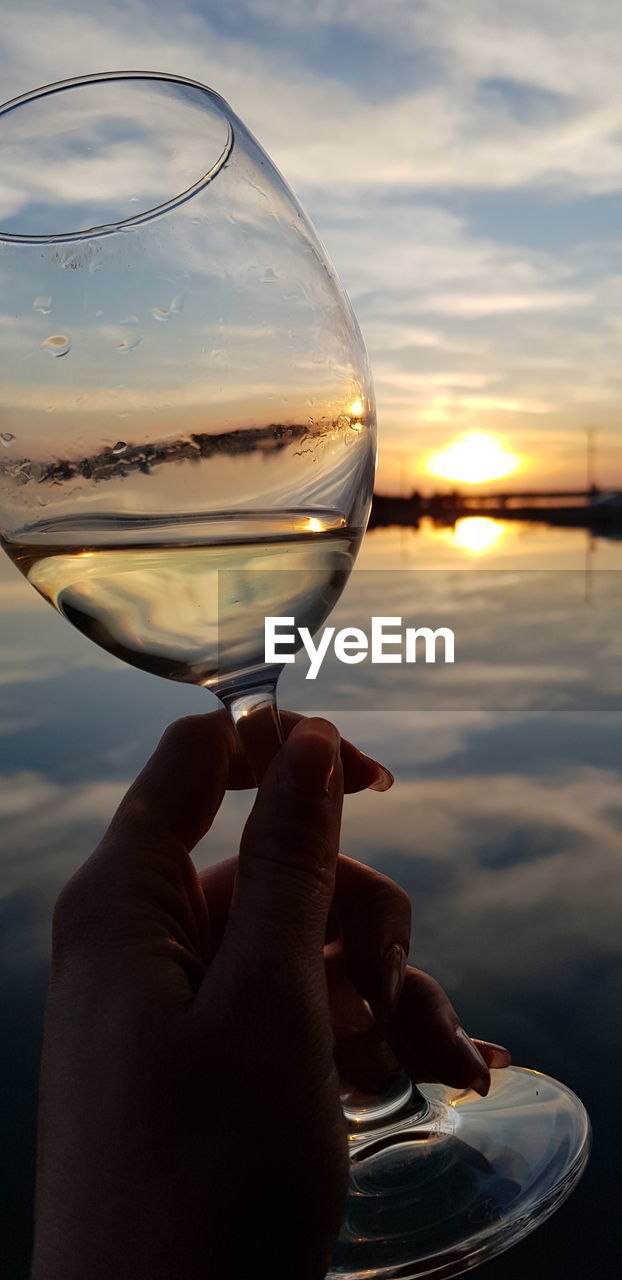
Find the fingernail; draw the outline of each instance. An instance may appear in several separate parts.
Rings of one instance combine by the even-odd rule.
[[[407,965],[407,956],[401,944],[394,944],[385,951],[380,962],[381,976],[381,989],[379,997],[372,1007],[372,1011],[377,1022],[381,1027],[386,1026],[391,1022],[401,996]]]
[[[474,1042],[476,1046],[481,1051],[482,1047],[486,1049],[493,1060],[491,1065],[497,1067],[502,1063],[507,1061],[508,1065],[511,1060],[511,1051],[506,1047],[492,1042],[475,1039]]]
[[[310,794],[328,794],[332,777],[340,747],[340,737],[336,729],[328,721],[318,720],[305,720],[295,726],[282,749],[287,770],[295,786]]]
[[[384,792],[390,789],[394,782],[394,776],[388,769],[370,757],[368,757],[375,770],[375,775],[373,781],[369,784],[368,789],[378,792]]]
[[[486,1096],[490,1087],[490,1076],[488,1068],[482,1056],[473,1042],[461,1026],[455,1033],[454,1042],[457,1051],[469,1069],[469,1081],[471,1088],[482,1096]]]

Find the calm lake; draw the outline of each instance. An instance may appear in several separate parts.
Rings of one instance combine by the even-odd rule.
[[[594,1149],[588,1172],[570,1201],[531,1238],[481,1268],[486,1280],[605,1280],[618,1274],[621,1244],[619,1079],[622,1051],[622,543],[590,538],[586,531],[464,520],[456,528],[378,529],[368,534],[354,575],[330,625],[366,625],[372,614],[400,615],[406,623],[445,625],[455,630],[455,666],[348,667],[327,659],[315,683],[304,680],[304,665],[286,669],[281,688],[281,705],[331,715],[345,734],[387,764],[397,778],[392,792],[348,798],[342,848],[399,881],[411,895],[414,911],[412,962],[433,972],[447,988],[469,1032],[510,1046],[515,1062],[560,1077],[582,1097],[593,1119]],[[35,1131],[35,1090],[52,906],[61,885],[95,845],[121,795],[172,718],[216,705],[209,694],[130,669],[92,645],[50,609],[4,558],[0,559],[0,819],[4,830],[0,857],[1,967],[0,1037],[3,1174],[0,1268],[6,1280],[27,1280]],[[231,855],[250,799],[249,793],[230,798],[197,858],[203,864]]]

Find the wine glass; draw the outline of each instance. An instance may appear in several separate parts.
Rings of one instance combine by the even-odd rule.
[[[264,618],[288,617],[313,632],[324,622],[346,584],[364,532],[371,503],[375,461],[375,407],[366,354],[353,313],[319,241],[291,191],[249,131],[216,93],[192,81],[159,74],[127,72],[91,76],[45,87],[0,107],[0,269],[4,298],[0,327],[0,528],[4,550],[41,595],[95,643],[141,669],[214,690],[238,723],[258,778],[281,739],[274,692],[281,667],[264,662]],[[414,1086],[404,1075],[382,1096],[343,1095],[352,1159],[350,1192],[330,1277],[392,1279],[460,1273],[514,1242],[556,1207],[578,1179],[587,1158],[590,1130],[581,1103],[563,1086],[531,1071],[495,1072],[489,1099],[435,1085]]]

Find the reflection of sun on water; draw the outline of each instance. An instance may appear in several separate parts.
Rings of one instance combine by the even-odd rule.
[[[519,470],[523,461],[520,457],[505,450],[495,437],[484,432],[473,432],[448,445],[444,450],[428,456],[425,463],[427,474],[451,481],[475,484],[502,478]]]
[[[450,536],[453,544],[473,554],[479,555],[488,551],[507,533],[507,526],[501,522],[485,517],[466,517],[458,520]]]

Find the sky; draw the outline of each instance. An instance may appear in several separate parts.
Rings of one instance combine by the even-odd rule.
[[[226,97],[277,164],[308,211],[352,301],[371,357],[378,404],[381,490],[446,487],[449,482],[429,476],[429,459],[474,432],[493,433],[501,448],[518,460],[513,478],[526,488],[579,487],[585,483],[586,426],[596,427],[596,475],[603,487],[622,486],[621,414],[622,278],[622,100],[619,93],[622,11],[608,0],[550,0],[548,5],[522,0],[509,7],[501,0],[389,0],[381,6],[364,0],[232,0],[225,6],[213,0],[124,0],[124,4],[69,0],[60,8],[28,0],[5,11],[0,32],[0,76],[5,100],[49,81],[105,70],[142,69],[181,74],[210,85]]]

